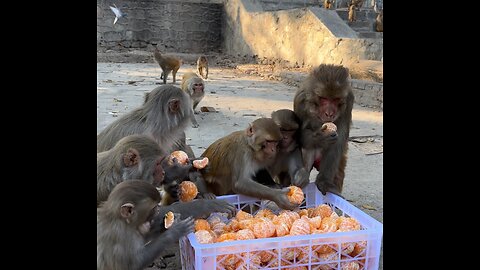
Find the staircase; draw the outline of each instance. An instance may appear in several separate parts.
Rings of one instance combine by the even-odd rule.
[[[373,9],[369,8],[362,8],[356,12],[356,21],[352,22],[353,23],[348,22],[348,8],[338,8],[336,10],[338,14],[353,30],[357,32],[360,38],[383,38],[383,32],[375,32],[375,21],[377,14]]]

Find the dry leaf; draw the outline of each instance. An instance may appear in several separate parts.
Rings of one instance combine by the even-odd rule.
[[[363,204],[362,207],[363,208],[370,210],[376,210],[374,211],[378,210],[372,206],[371,206],[367,204]]]

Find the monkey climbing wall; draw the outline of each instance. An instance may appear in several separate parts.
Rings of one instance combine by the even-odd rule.
[[[186,1],[182,0],[97,0],[97,45],[106,49],[133,48],[145,48],[149,45],[154,45],[167,52],[202,53],[219,51],[222,44],[222,35],[223,1],[219,0]],[[114,24],[115,15],[110,8],[114,4],[122,11],[128,15],[121,18]]]

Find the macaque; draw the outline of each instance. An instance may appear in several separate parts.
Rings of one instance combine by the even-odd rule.
[[[279,147],[274,164],[267,168],[268,174],[261,172],[256,174],[258,182],[268,185],[268,180],[263,180],[264,177],[273,177],[275,183],[279,184],[283,187],[294,185],[303,188],[309,183],[309,173],[304,167],[302,159],[301,149],[299,143],[300,136],[299,131],[300,125],[300,121],[293,111],[288,109],[283,109],[272,112],[271,117],[281,130],[282,138],[279,143]]]
[[[331,9],[332,7],[333,1],[331,0],[324,0],[324,8],[327,9]]]
[[[287,197],[288,188],[282,189],[274,189],[261,184],[254,180],[255,173],[262,169],[272,166],[276,156],[279,141],[283,138],[279,128],[271,118],[259,118],[252,122],[245,131],[237,131],[217,140],[208,147],[200,157],[209,157],[209,170],[202,173],[207,185],[208,190],[216,195],[235,194],[242,194],[256,198],[274,201],[279,207],[291,210],[298,206],[290,202]]]
[[[184,221],[177,218],[170,228],[160,233],[152,234],[151,229],[160,227],[158,220],[163,218],[160,214],[160,194],[154,186],[142,180],[130,180],[118,184],[112,191],[107,200],[97,210],[97,270],[140,270],[145,268],[153,262],[165,248],[177,242],[179,238],[186,235],[194,230],[194,217],[185,215]]]
[[[383,32],[383,8],[379,13],[376,18],[375,26],[375,30],[378,32]]]
[[[185,130],[191,121],[193,112],[190,97],[178,87],[171,85],[161,85],[145,95],[145,99],[143,105],[119,117],[102,130],[97,136],[97,152],[105,151],[110,149],[123,137],[134,134],[144,134],[151,137],[168,153],[178,150],[182,150],[186,152],[190,158],[194,158],[193,150],[186,143]]]
[[[135,134],[127,136],[123,138],[111,149],[103,152],[97,153],[97,208],[100,202],[105,201],[110,193],[117,184],[124,181],[132,179],[137,179],[146,181],[157,187],[170,183],[170,179],[174,179],[180,176],[188,175],[193,168],[191,164],[181,164],[175,161],[171,162],[167,162],[165,158],[167,154],[154,140],[146,135]]]
[[[325,195],[327,191],[341,196],[343,186],[344,174],[346,164],[348,145],[348,140],[352,118],[352,112],[354,97],[349,81],[349,70],[343,66],[328,64],[321,64],[310,73],[308,77],[304,80],[294,96],[294,110],[296,114],[300,119],[302,123],[301,130],[301,137],[302,155],[305,163],[307,157],[313,155],[314,164],[305,164],[305,168],[310,172],[314,166],[318,172],[315,182],[319,190]],[[322,132],[322,125],[327,122],[333,122],[337,128],[335,136],[324,136]]]
[[[348,14],[348,20],[349,22],[353,22],[356,21],[356,10],[355,5],[351,4],[349,7]]]
[[[183,75],[182,80],[181,88],[189,95],[192,101],[193,105],[193,110],[194,114],[197,114],[196,108],[199,103],[203,98],[205,94],[204,89],[205,85],[203,79],[199,77],[193,72],[188,72]],[[199,126],[194,115],[192,114],[192,125],[195,129]]]
[[[197,71],[200,76],[204,79],[208,79],[208,75],[209,71],[208,66],[208,61],[206,57],[204,56],[200,56],[197,61]]]
[[[160,79],[163,79],[163,83],[166,84],[167,78],[171,71],[172,72],[173,78],[173,83],[177,82],[176,81],[176,74],[182,64],[182,60],[179,59],[175,57],[163,54],[162,56],[161,52],[157,49],[159,48],[155,48],[154,55],[155,60],[157,61],[160,66],[162,70],[161,76]]]
[[[356,9],[360,10],[359,9],[364,5],[364,1],[366,0],[351,0],[349,7],[350,5],[354,5]]]

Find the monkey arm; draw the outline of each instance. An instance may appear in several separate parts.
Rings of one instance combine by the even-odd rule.
[[[200,197],[206,199],[214,199],[217,197],[212,193],[208,192],[208,189],[205,181],[200,171],[196,169],[195,169],[189,173],[189,177],[190,181],[194,182],[198,190],[199,194]]]
[[[309,182],[309,172],[304,168],[301,150],[302,149],[298,148],[297,149],[290,153],[288,163],[288,172],[291,180],[291,184],[298,186],[302,188],[306,186]]]
[[[140,265],[140,267],[136,269],[140,270],[145,268],[154,261],[165,248],[174,243],[178,241],[180,237],[186,235],[194,230],[194,221],[193,217],[187,217],[187,218],[178,222],[173,224],[173,226],[161,234],[158,235],[145,245],[142,254]]]
[[[288,188],[282,189],[274,189],[258,183],[253,180],[245,177],[237,179],[233,186],[233,193],[241,194],[257,198],[262,199],[270,200],[274,202],[280,207],[284,209],[292,210],[299,205],[292,204],[288,199],[287,194],[289,190]]]
[[[164,227],[164,221],[163,219],[166,213],[170,211],[174,213],[179,213],[183,217],[187,217],[191,216],[197,219],[200,218],[204,218],[208,217],[211,213],[216,212],[224,212],[232,216],[237,212],[235,206],[223,200],[217,199],[211,200],[198,199],[188,202],[176,202],[172,204],[167,206],[163,206],[160,208],[158,217],[155,221],[156,226]]]

